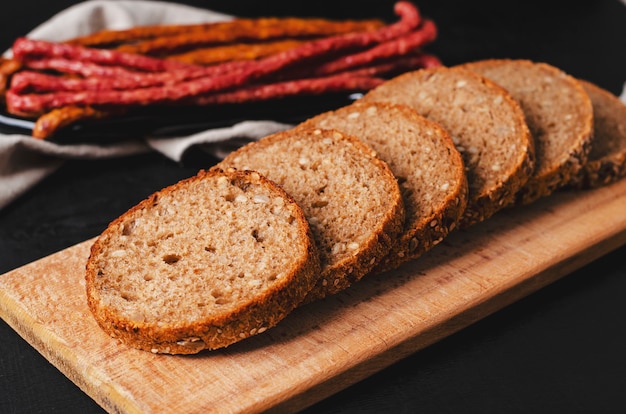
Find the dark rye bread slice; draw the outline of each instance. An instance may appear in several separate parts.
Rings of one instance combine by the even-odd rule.
[[[459,226],[466,227],[486,219],[512,202],[515,195],[528,180],[534,166],[534,146],[520,107],[506,91],[492,82],[472,72],[458,68],[437,67],[406,73],[390,80],[370,91],[363,97],[363,101],[383,101],[406,104],[416,109],[418,113],[439,124],[448,131],[462,155],[465,164],[469,188],[468,205]]]
[[[535,143],[536,161],[535,171],[528,182],[516,197],[516,204],[527,204],[547,195],[564,186],[577,174],[586,162],[590,148],[593,128],[593,111],[591,101],[577,80],[556,67],[545,63],[526,60],[500,59],[492,59],[463,64],[461,67],[475,72],[490,79],[505,88],[521,106]]]
[[[258,141],[250,143],[227,156],[217,167],[255,170],[276,182],[295,198],[304,211],[310,225],[319,250],[322,269],[321,277],[305,301],[310,302],[345,289],[368,273],[387,253],[402,229],[404,218],[404,209],[399,186],[387,164],[378,158],[372,149],[354,137],[332,130],[295,128],[265,137]]]
[[[467,203],[467,183],[462,159],[448,133],[436,123],[429,121],[408,106],[379,102],[357,102],[348,106],[321,114],[302,123],[300,127],[315,127],[337,130],[360,139],[372,148],[387,163],[398,180],[403,197],[406,215],[403,232],[374,272],[392,269],[411,259],[415,259],[438,243],[457,226]]]
[[[308,224],[300,207],[279,187],[256,172],[227,172],[212,170],[175,184],[152,195],[112,222],[93,244],[86,268],[86,288],[89,307],[99,325],[108,333],[127,345],[155,353],[190,354],[203,350],[223,347],[271,328],[302,302],[320,275],[319,258]]]
[[[587,161],[579,173],[574,176],[570,183],[573,188],[594,188],[614,182],[626,176],[626,105],[619,98],[608,91],[588,81],[579,80],[591,100],[594,113],[594,137],[591,144],[591,150]]]

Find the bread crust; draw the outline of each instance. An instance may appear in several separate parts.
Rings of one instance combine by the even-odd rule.
[[[585,189],[594,188],[610,184],[626,176],[626,105],[617,96],[593,83],[588,81],[578,79],[592,101],[594,113],[594,127],[593,138],[588,159],[579,173],[573,176],[569,184],[571,188]]]
[[[279,187],[256,172],[215,170],[201,171],[195,176],[156,192],[113,221],[94,243],[86,267],[86,288],[88,305],[97,322],[103,330],[126,345],[155,353],[182,354],[193,354],[205,349],[216,349],[228,346],[245,338],[261,333],[274,326],[296,307],[301,302],[317,280],[320,273],[319,256],[310,229],[302,211],[292,198]],[[96,279],[102,277],[100,255],[108,247],[107,243],[110,237],[115,237],[124,228],[124,222],[129,219],[141,217],[143,211],[152,208],[161,200],[169,196],[176,196],[177,192],[200,180],[212,180],[224,177],[242,186],[249,185],[261,186],[273,196],[284,199],[286,207],[292,215],[297,227],[299,247],[291,246],[287,254],[294,255],[293,266],[280,281],[248,298],[243,298],[236,308],[226,312],[208,312],[199,319],[183,320],[165,323],[158,320],[137,321],[123,315],[119,310],[104,303],[102,290]]]

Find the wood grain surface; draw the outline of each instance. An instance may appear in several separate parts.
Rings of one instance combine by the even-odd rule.
[[[157,355],[129,348],[110,338],[98,328],[87,307],[84,291],[84,269],[92,239],[0,276],[0,316],[54,365],[108,411],[125,413],[236,412],[292,412],[310,405],[492,313],[571,272],[626,242],[626,179],[610,186],[592,191],[559,193],[529,206],[507,210],[472,228],[454,233],[426,255],[393,272],[367,277],[346,292],[300,308],[271,330],[219,351],[207,351],[194,356]]]

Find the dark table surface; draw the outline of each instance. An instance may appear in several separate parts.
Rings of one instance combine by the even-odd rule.
[[[307,410],[312,412],[527,413],[626,413],[626,247],[622,247],[536,293],[330,397]],[[441,35],[428,49],[449,65],[477,59],[496,57],[526,58],[551,63],[578,77],[588,79],[619,95],[626,80],[626,5],[618,0],[559,1],[531,0],[526,2],[423,0],[416,3],[422,12],[436,21]],[[62,168],[0,212],[0,274],[99,234],[111,220],[154,191],[195,173],[199,167],[208,167],[216,161],[205,156],[192,156],[182,164],[173,162],[156,153],[124,158],[93,161],[67,161]],[[97,413],[103,410],[0,319],[0,413]],[[393,19],[392,2],[327,1],[307,2],[210,1],[190,0],[184,2],[242,16],[277,15],[324,16],[342,18],[381,17]],[[54,1],[18,0],[4,5],[0,15],[0,51],[9,47],[14,39],[77,1],[67,0]]]

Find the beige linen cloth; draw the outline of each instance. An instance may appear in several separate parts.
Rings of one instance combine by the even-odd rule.
[[[6,206],[69,159],[89,159],[124,156],[155,150],[176,161],[180,161],[187,150],[193,146],[204,145],[204,149],[219,157],[246,140],[254,140],[291,126],[269,120],[265,121],[244,121],[229,127],[208,130],[191,135],[164,139],[139,138],[135,141],[103,145],[84,144],[62,145],[35,139],[29,136],[16,134],[6,135],[0,134],[0,209]],[[32,38],[54,41],[60,41],[104,29],[123,29],[139,25],[196,23],[226,20],[232,17],[227,15],[179,4],[145,0],[91,0],[76,5],[61,12],[42,24],[26,35]]]

